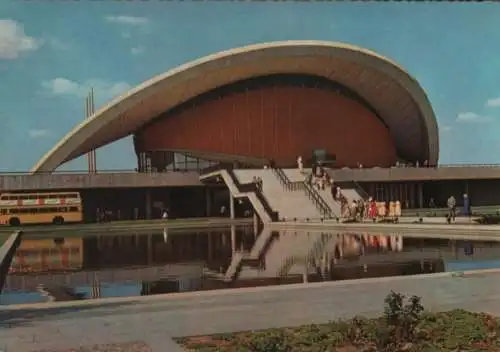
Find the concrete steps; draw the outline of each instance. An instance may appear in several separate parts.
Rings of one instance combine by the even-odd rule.
[[[312,202],[308,198],[303,191],[289,191],[284,188],[271,169],[243,169],[239,170],[233,170],[240,183],[248,183],[253,181],[254,177],[259,177],[262,181],[263,188],[262,192],[272,209],[278,212],[280,219],[318,219],[322,217],[320,213]]]
[[[239,198],[244,197],[248,198],[254,209],[264,223],[268,223],[272,221],[272,220],[261,201],[258,198],[255,192],[241,192],[231,176],[227,170],[223,169],[200,175],[200,181],[215,177],[221,177],[224,182],[228,188],[231,194],[235,198]],[[242,184],[245,183],[249,183],[252,181],[243,181],[240,178],[239,182]]]

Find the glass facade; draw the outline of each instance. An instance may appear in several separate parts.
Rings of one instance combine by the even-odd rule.
[[[198,171],[217,164],[217,162],[189,156],[185,154],[168,151],[155,151],[151,152],[141,152],[138,156],[138,172],[158,172],[181,171]]]

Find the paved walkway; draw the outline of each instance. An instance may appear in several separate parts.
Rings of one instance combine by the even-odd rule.
[[[489,312],[500,315],[499,272],[495,269],[461,277],[453,277],[448,273],[414,277],[382,278],[312,284],[303,284],[258,288],[201,292],[132,298],[118,298],[79,302],[67,302],[31,305],[30,307],[13,306],[0,309],[0,350],[20,352],[75,348],[82,345],[142,341],[149,345],[149,349],[117,349],[112,351],[142,351],[175,352],[181,349],[172,342],[170,337],[296,325],[314,322],[318,323],[359,314],[371,316],[380,314],[383,308],[383,300],[390,290],[422,296],[425,307],[434,310],[445,310],[455,308]]]
[[[163,220],[164,219],[148,220],[126,221],[117,221],[97,223],[84,223],[76,224],[54,225],[49,224],[45,225],[27,226],[21,228],[24,234],[53,234],[82,233],[98,232],[104,234],[109,231],[118,232],[116,231],[143,230],[152,230],[166,228],[178,229],[211,227],[237,225],[246,225],[254,223],[252,218],[241,218],[233,219],[218,217],[210,217],[208,218],[186,218]],[[0,226],[0,236],[6,232],[12,233],[13,228],[6,226]]]
[[[291,230],[311,232],[317,231],[342,232],[350,232],[388,234],[399,234],[412,237],[451,238],[488,239],[500,239],[500,225],[483,225],[471,223],[460,223],[450,224],[434,222],[434,223],[429,222],[421,224],[401,222],[397,224],[375,223],[368,222],[358,223],[338,223],[332,219],[322,222],[313,221],[309,222],[279,222],[268,224],[272,230]]]

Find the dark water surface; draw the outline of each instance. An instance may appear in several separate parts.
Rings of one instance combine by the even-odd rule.
[[[203,230],[157,230],[150,234],[120,233],[116,235],[94,235],[79,233],[65,237],[57,237],[29,235],[23,239],[12,265],[0,298],[1,305],[125,296],[134,296],[226,288],[244,287],[389,276],[406,275],[485,268],[500,268],[500,242],[488,241],[469,241],[407,237],[400,233],[388,236],[369,233],[329,233],[292,231],[272,232],[259,230],[257,235],[253,227],[233,227]]]

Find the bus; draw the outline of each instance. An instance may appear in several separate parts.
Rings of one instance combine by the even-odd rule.
[[[75,271],[81,269],[83,265],[83,242],[82,238],[51,238],[49,239],[23,239],[20,244],[12,261],[9,273],[34,273],[59,270],[64,271]]]
[[[4,193],[0,195],[0,224],[6,224],[12,226],[18,226],[26,224],[57,224],[81,222],[83,218],[81,195],[77,192],[46,192],[44,193]]]

